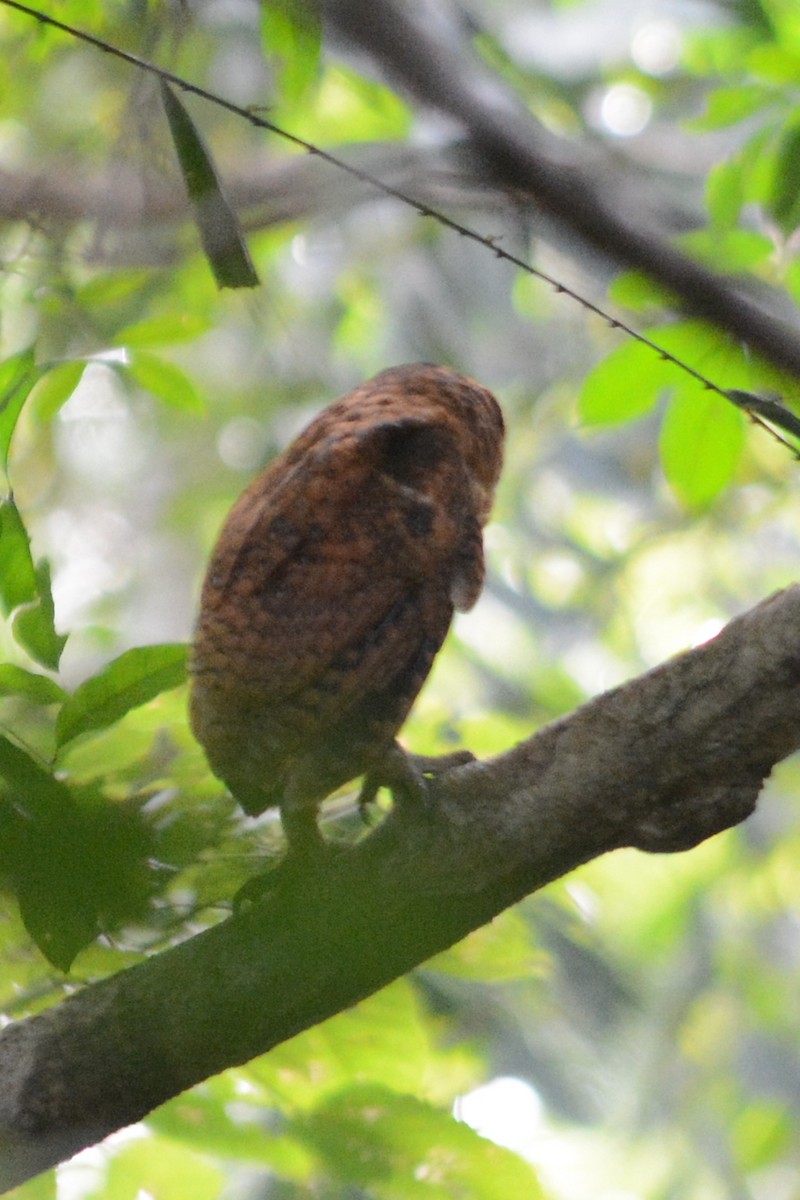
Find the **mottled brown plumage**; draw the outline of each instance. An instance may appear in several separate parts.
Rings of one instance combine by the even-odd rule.
[[[319,803],[341,784],[366,773],[365,792],[415,776],[394,739],[426,677],[456,609],[470,609],[480,593],[484,575],[482,528],[488,517],[502,460],[503,420],[494,396],[473,381],[440,367],[414,364],[388,369],[327,407],[282,455],[262,472],[234,505],[215,548],[203,588],[193,657],[191,721],[212,768],[250,815],[279,805],[291,853],[307,853],[322,846],[315,819]]]

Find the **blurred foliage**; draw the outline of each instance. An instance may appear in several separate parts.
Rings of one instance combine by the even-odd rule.
[[[474,375],[502,397],[511,432],[508,463],[487,541],[491,577],[476,612],[460,618],[406,729],[407,743],[424,753],[463,743],[489,756],[594,694],[713,634],[728,617],[794,579],[799,556],[797,464],[738,411],[623,335],[475,245],[366,190],[345,193],[333,167],[308,188],[280,171],[298,164],[298,151],[190,95],[184,109],[237,212],[262,289],[248,294],[217,291],[199,242],[155,81],[3,6],[0,123],[0,455],[9,483],[0,515],[0,706],[1,1007],[17,1020],[225,916],[236,890],[279,845],[274,815],[246,822],[209,773],[185,723],[184,656],[203,565],[226,509],[247,480],[326,401],[392,361],[437,360]],[[13,1193],[22,1197],[364,1197],[501,1197],[791,1200],[800,1172],[800,910],[797,899],[800,769],[790,761],[775,773],[754,819],[686,855],[660,859],[622,851],[585,867],[383,992],[249,1064],[179,1097],[137,1128]],[[539,7],[507,0],[492,6],[436,4],[437,20],[472,47],[548,127],[593,152],[597,168],[693,256],[783,293],[791,320],[799,297],[800,17],[785,0],[687,5],[646,16],[616,0]],[[70,0],[69,21],[335,149],[403,180],[403,153],[445,143],[453,132],[407,106],[363,61],[324,41],[312,5],[293,0],[263,6]],[[450,164],[439,171],[452,212],[628,320],[725,388],[793,390],[710,326],[677,319],[660,289],[551,239],[503,197],[468,189]],[[352,796],[345,793],[326,810],[355,831]]]

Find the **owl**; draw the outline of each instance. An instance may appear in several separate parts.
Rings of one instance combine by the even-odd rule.
[[[363,775],[363,797],[389,785],[397,802],[425,788],[419,763],[395,739],[447,633],[454,611],[471,609],[481,591],[485,570],[482,538],[502,464],[504,425],[500,407],[490,392],[472,380],[440,366],[418,363],[389,368],[328,406],[245,490],[228,516],[214,550],[203,586],[192,656],[190,722],[212,768],[248,815],[278,806],[291,860],[304,860],[327,849],[316,822],[321,801],[342,785]]]

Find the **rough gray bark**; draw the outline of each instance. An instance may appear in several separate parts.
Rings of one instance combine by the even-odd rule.
[[[512,903],[590,858],[625,845],[653,851],[681,851],[746,818],[771,767],[800,746],[800,586],[794,586],[733,621],[716,639],[595,700],[490,762],[470,764],[442,778],[430,813],[396,813],[356,848],[241,914],[129,970],[87,988],[45,1013],[12,1026],[0,1038],[0,1190],[15,1186],[214,1073],[244,1062],[369,994],[480,926]]]

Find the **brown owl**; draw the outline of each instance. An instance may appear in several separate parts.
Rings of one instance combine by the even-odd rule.
[[[244,491],[228,517],[213,554],[203,588],[192,665],[191,723],[214,771],[249,815],[278,805],[292,858],[320,852],[326,845],[317,828],[317,809],[327,795],[356,776],[366,776],[362,795],[371,796],[382,783],[394,788],[396,800],[425,788],[419,765],[394,741],[446,635],[454,611],[473,607],[485,579],[482,537],[501,467],[504,427],[500,408],[491,393],[470,379],[436,365],[412,364],[389,368],[332,404]]]

